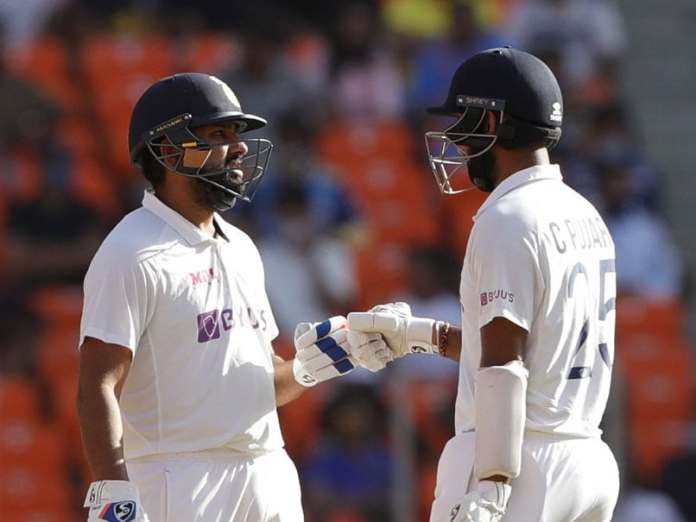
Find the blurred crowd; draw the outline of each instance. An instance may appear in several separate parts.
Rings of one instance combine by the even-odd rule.
[[[628,42],[620,10],[612,0],[340,0],[335,2],[262,0],[251,2],[160,0],[29,0],[0,3],[0,152],[6,161],[0,175],[0,320],[3,343],[0,347],[0,503],[4,520],[58,522],[77,520],[87,476],[74,409],[81,284],[87,265],[103,237],[124,214],[138,206],[146,181],[128,164],[127,131],[131,108],[146,86],[161,77],[186,70],[206,71],[228,81],[246,111],[266,117],[270,125],[261,132],[275,144],[269,169],[252,204],[238,204],[225,217],[254,237],[264,258],[268,292],[281,333],[276,351],[291,358],[294,324],[398,299],[410,302],[414,313],[459,323],[458,276],[472,220],[484,194],[442,198],[426,164],[422,132],[442,128],[446,122],[426,115],[423,107],[443,102],[452,72],[467,56],[487,48],[510,44],[538,55],[553,69],[563,89],[566,119],[560,144],[552,154],[568,182],[600,208],[616,242],[619,297],[616,379],[606,434],[622,461],[623,494],[615,520],[622,522],[679,522],[696,519],[696,503],[688,488],[695,459],[693,351],[684,337],[684,303],[688,296],[688,278],[663,211],[664,176],[646,154],[620,82]],[[393,520],[406,501],[413,520],[427,520],[438,455],[452,432],[457,365],[422,354],[397,362],[380,375],[356,372],[280,409],[286,443],[300,470],[307,521],[362,522]]]

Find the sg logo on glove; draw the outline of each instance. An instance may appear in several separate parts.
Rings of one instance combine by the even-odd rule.
[[[99,518],[108,522],[131,522],[135,520],[136,512],[136,503],[132,501],[120,501],[122,502],[107,503],[99,516]]]

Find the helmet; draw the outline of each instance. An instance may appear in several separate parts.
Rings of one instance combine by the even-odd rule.
[[[181,73],[158,80],[146,90],[137,102],[131,116],[129,132],[129,146],[131,162],[141,165],[146,150],[167,169],[180,175],[196,178],[205,185],[207,199],[215,210],[225,210],[233,206],[236,198],[250,201],[266,168],[272,147],[272,142],[259,138],[244,140],[249,152],[240,159],[234,167],[207,165],[213,146],[195,134],[196,127],[215,124],[234,124],[237,133],[243,133],[263,127],[267,122],[263,118],[243,112],[236,96],[227,84],[213,76],[200,73]],[[176,162],[173,166],[164,162],[172,157]]]
[[[432,114],[454,117],[456,121],[443,131],[426,133],[426,144],[431,168],[442,192],[448,194],[456,194],[477,188],[490,192],[494,187],[492,176],[494,160],[490,150],[497,143],[508,150],[540,143],[550,149],[560,140],[563,109],[562,95],[557,80],[548,66],[531,54],[507,47],[486,50],[476,54],[461,64],[453,76],[445,104],[427,109]],[[465,170],[474,186],[458,189],[455,176]],[[489,130],[488,113],[494,113],[497,123],[495,131]]]

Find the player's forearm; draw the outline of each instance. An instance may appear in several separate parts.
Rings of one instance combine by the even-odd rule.
[[[274,378],[276,402],[277,407],[282,406],[298,398],[307,388],[298,383],[295,379],[293,371],[293,360],[285,361],[276,355],[274,358]]]
[[[81,384],[78,394],[77,406],[83,443],[88,462],[95,480],[128,480],[128,477],[123,454],[122,437],[123,432],[118,401],[113,388],[106,386],[87,387]]]
[[[442,355],[459,363],[460,357],[462,336],[460,328],[451,325],[444,343],[438,343],[438,347]]]

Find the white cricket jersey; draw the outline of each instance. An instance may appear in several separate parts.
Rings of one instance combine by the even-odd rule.
[[[558,165],[533,166],[515,173],[497,186],[476,214],[461,273],[462,347],[455,423],[457,433],[475,429],[474,389],[475,375],[480,366],[481,349],[480,328],[496,317],[506,318],[529,332],[524,360],[529,372],[526,429],[583,437],[600,436],[599,426],[608,398],[614,354],[615,307],[616,284],[614,244],[606,226],[596,210],[588,201],[564,183]]]
[[[264,453],[283,446],[276,410],[271,341],[279,334],[265,292],[263,267],[258,251],[247,235],[215,215],[218,234],[213,238],[205,234],[182,216],[162,203],[153,193],[145,192],[142,207],[127,215],[105,239],[92,261],[84,281],[84,305],[79,345],[89,336],[133,350],[132,364],[120,398],[120,404],[124,430],[124,450],[127,460],[153,454],[225,448],[247,453]]]

